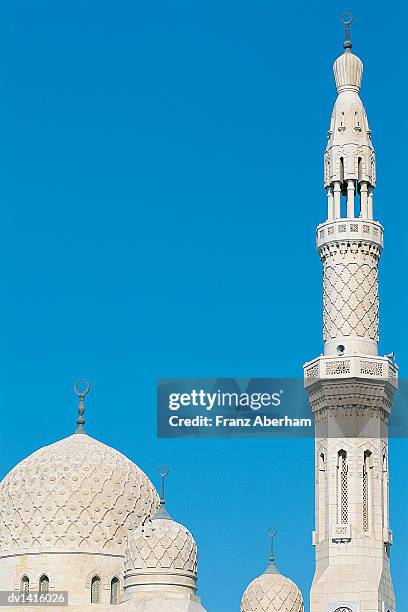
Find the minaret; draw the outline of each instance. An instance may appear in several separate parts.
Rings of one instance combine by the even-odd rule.
[[[378,265],[383,246],[383,226],[373,219],[373,191],[375,187],[375,155],[366,113],[359,96],[363,69],[362,61],[351,52],[349,29],[352,16],[345,16],[346,36],[343,54],[334,62],[334,75],[338,94],[331,119],[324,159],[324,179],[328,204],[327,220],[317,227],[317,249],[323,265],[323,328],[324,354],[304,366],[305,382],[315,420],[315,450],[316,524],[312,539],[316,549],[316,569],[311,592],[311,612],[395,612],[396,606],[390,571],[390,550],[392,535],[389,525],[388,460],[388,420],[397,383],[398,369],[391,358],[378,356],[379,303],[378,298]]]

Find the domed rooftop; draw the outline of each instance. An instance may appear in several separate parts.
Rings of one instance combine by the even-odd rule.
[[[247,588],[243,595],[241,603],[241,612],[304,612],[304,604],[302,595],[299,589],[294,582],[280,573],[275,564],[272,549],[268,567],[262,575],[253,580]],[[277,530],[270,531],[272,542]]]
[[[299,589],[290,579],[280,574],[271,574],[265,573],[253,581],[246,590],[243,596],[241,606],[241,612],[303,612],[304,608],[303,598]]]
[[[358,93],[361,87],[363,68],[363,64],[361,60],[351,52],[352,47],[352,43],[350,39],[350,25],[353,20],[351,13],[346,13],[343,17],[343,23],[346,29],[346,39],[343,44],[344,48],[344,53],[335,60],[333,68],[337,91],[339,93],[346,90],[352,90]]]
[[[361,86],[363,70],[363,63],[358,57],[349,51],[347,49],[342,55],[338,57],[334,64],[333,69],[336,85],[338,93],[348,89],[350,89],[358,92],[360,90]]]
[[[24,549],[39,550],[60,550],[117,552],[124,555],[127,531],[138,526],[157,509],[159,498],[150,480],[136,465],[121,453],[83,433],[76,434],[38,450],[18,464],[0,483],[0,553],[20,551]]]
[[[128,544],[125,557],[125,590],[136,590],[145,585],[155,584],[166,588],[170,585],[195,592],[197,576],[197,545],[192,535],[188,529],[171,518],[166,509],[164,496],[165,480],[169,472],[167,466],[160,466],[159,473],[162,478],[162,493],[158,512],[134,531],[128,535]]]
[[[197,574],[197,545],[190,531],[182,525],[168,518],[163,518],[159,516],[147,521],[128,536],[128,545],[125,566],[126,573],[156,570],[174,571],[190,575],[194,578]]]

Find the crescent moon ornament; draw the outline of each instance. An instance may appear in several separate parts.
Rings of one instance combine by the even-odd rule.
[[[353,21],[353,16],[351,12],[348,12],[343,14],[342,19],[342,23],[344,24],[346,32],[345,41],[343,44],[343,46],[346,51],[350,51],[352,47],[352,43],[350,37],[350,26]]]
[[[74,393],[79,397],[85,397],[88,393],[90,391],[91,385],[89,381],[85,379],[78,379],[74,384]]]
[[[73,387],[75,395],[79,398],[78,413],[77,424],[77,428],[76,433],[80,434],[85,432],[84,424],[85,426],[84,410],[85,412],[84,403],[84,399],[90,390],[91,386],[90,382],[85,379],[80,379],[75,382]]]
[[[277,530],[274,528],[269,528],[267,533],[270,539],[270,562],[273,562],[274,560],[274,554],[273,545],[274,539],[277,534]]]
[[[158,472],[162,479],[162,483],[161,500],[163,503],[165,500],[165,482],[166,478],[169,474],[170,471],[168,466],[166,465],[162,465],[158,467]]]
[[[353,16],[351,12],[347,12],[343,14],[342,19],[342,23],[346,26],[350,26],[353,21]]]

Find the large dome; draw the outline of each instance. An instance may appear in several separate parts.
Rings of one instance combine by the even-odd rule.
[[[124,554],[127,532],[138,526],[159,507],[159,498],[150,480],[136,465],[118,451],[92,438],[84,433],[78,433],[40,449],[18,464],[0,483],[0,553],[34,550],[43,551],[51,550],[100,551]]]

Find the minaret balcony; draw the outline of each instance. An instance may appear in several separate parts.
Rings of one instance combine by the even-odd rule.
[[[322,380],[337,380],[354,378],[361,379],[381,381],[389,383],[394,389],[398,389],[398,366],[387,357],[367,355],[351,355],[342,357],[332,356],[321,356],[309,362],[304,365],[304,379],[305,389]]]
[[[383,227],[379,222],[366,219],[356,218],[341,218],[333,221],[327,221],[321,224],[317,227],[316,236],[317,248],[319,249],[325,244],[333,242],[350,242],[360,241],[373,243],[383,249]]]

